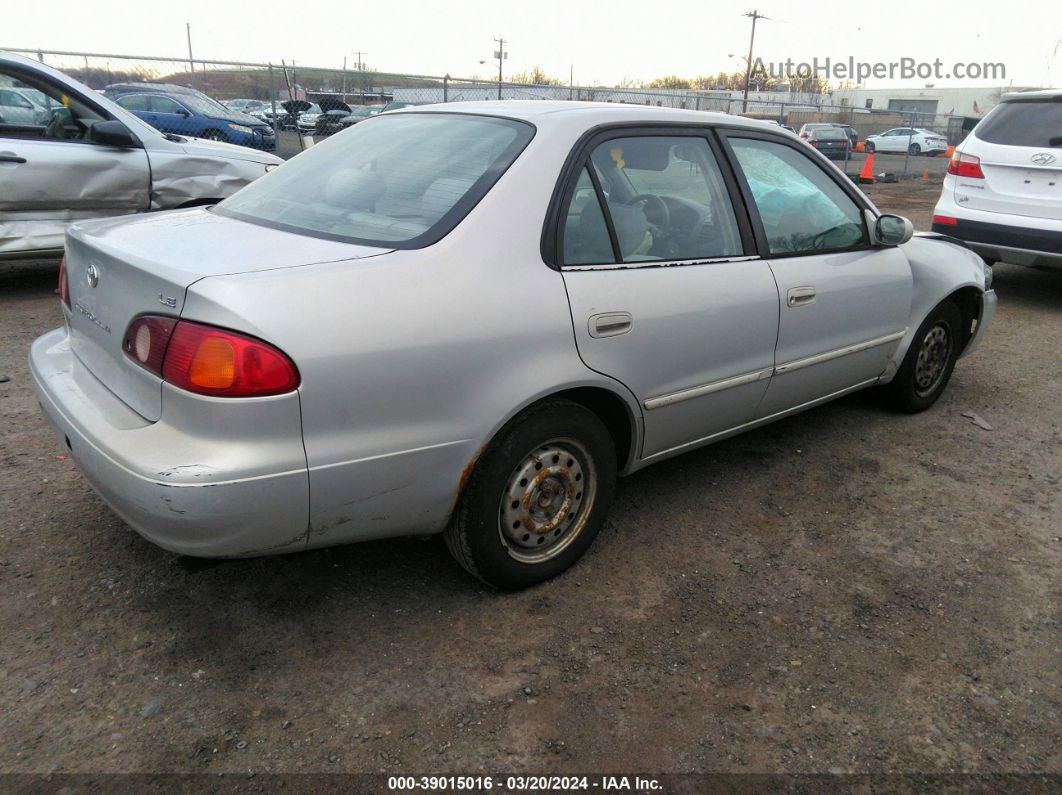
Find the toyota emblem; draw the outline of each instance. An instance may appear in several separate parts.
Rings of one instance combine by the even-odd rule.
[[[86,280],[90,288],[95,288],[99,281],[99,270],[95,265],[90,263],[86,269]]]

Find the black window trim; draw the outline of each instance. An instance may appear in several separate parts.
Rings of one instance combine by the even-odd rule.
[[[716,124],[705,124],[633,121],[598,125],[585,132],[573,146],[560,172],[547,211],[540,244],[540,253],[545,264],[553,270],[612,270],[655,267],[670,267],[758,259],[754,231],[733,167],[715,135]],[[593,168],[589,171],[610,236],[616,262],[606,263],[584,263],[568,265],[563,264],[563,230],[568,208],[582,169],[590,165],[590,155],[599,145],[608,140],[630,137],[660,137],[669,135],[677,137],[700,138],[706,141],[719,169],[738,229],[742,253],[729,256],[693,259],[622,262],[613,223]]]
[[[840,172],[822,155],[801,141],[795,141],[772,134],[735,126],[720,126],[715,129],[739,178],[739,184],[746,210],[751,218],[758,252],[764,259],[778,259],[870,250],[875,248],[870,239],[867,218],[868,211],[875,217],[879,214],[844,174]],[[860,212],[860,222],[863,232],[863,240],[857,244],[846,248],[793,252],[771,252],[759,212],[750,188],[730,143],[730,138],[741,138],[754,139],[787,146],[814,164],[855,203]],[[817,162],[816,158],[822,159],[823,163]]]

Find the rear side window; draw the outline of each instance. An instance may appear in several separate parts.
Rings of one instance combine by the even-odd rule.
[[[1018,101],[1000,103],[974,130],[974,136],[989,143],[1019,146],[1056,148],[1062,146],[1062,100],[1049,101]]]
[[[531,140],[535,130],[530,124],[496,117],[443,113],[409,113],[371,118],[293,158],[284,168],[256,180],[216,207],[217,213],[301,234],[370,245],[415,248],[432,244],[452,229],[482,198]]]
[[[570,197],[563,232],[564,264],[599,264],[709,259],[740,255],[742,251],[739,229],[719,168],[707,140],[698,136],[663,136],[611,138],[595,148]],[[608,237],[608,227],[590,177],[590,167],[598,179],[619,257]]]

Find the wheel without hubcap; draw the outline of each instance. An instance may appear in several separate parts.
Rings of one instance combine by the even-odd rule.
[[[501,500],[499,527],[502,542],[511,558],[524,563],[538,563],[556,556],[575,539],[585,525],[593,504],[596,487],[596,476],[592,460],[582,445],[572,439],[559,439],[550,442],[529,453],[516,467]]]
[[[510,421],[489,444],[471,472],[444,535],[448,547],[458,562],[471,574],[496,587],[515,590],[539,583],[564,571],[586,551],[603,524],[614,492],[617,466],[614,440],[600,418],[585,406],[557,398],[531,407]]]
[[[916,394],[921,397],[926,397],[936,389],[944,376],[951,353],[952,342],[948,327],[944,322],[938,322],[930,331],[923,340],[916,359],[914,377]]]
[[[893,405],[902,410],[911,413],[922,411],[933,405],[947,386],[963,342],[961,337],[963,317],[957,305],[950,300],[945,300],[931,311],[916,333],[894,378],[884,389]]]

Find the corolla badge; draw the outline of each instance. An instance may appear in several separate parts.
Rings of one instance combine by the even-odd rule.
[[[90,263],[86,269],[86,280],[90,288],[94,288],[98,285],[99,279],[99,270],[94,264]]]
[[[1047,165],[1053,163],[1056,159],[1056,155],[1046,152],[1040,152],[1031,156],[1031,160],[1034,164],[1041,165]]]

